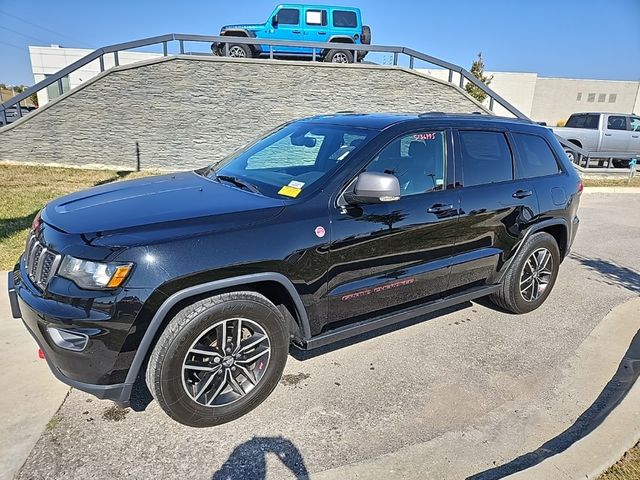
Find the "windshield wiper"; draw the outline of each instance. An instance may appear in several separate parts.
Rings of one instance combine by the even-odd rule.
[[[217,181],[225,181],[233,184],[239,187],[244,188],[254,193],[261,194],[258,188],[254,185],[243,180],[238,177],[233,176],[229,175],[220,175],[213,172],[212,173]]]

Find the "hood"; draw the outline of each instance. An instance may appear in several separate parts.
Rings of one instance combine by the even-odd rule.
[[[264,28],[264,24],[234,24],[230,25],[225,25],[221,27],[221,32],[225,30],[232,29],[248,30],[250,31],[259,30],[263,28]]]
[[[50,202],[42,211],[42,221],[69,234],[81,234],[102,233],[165,225],[175,229],[182,223],[191,223],[195,220],[211,221],[213,216],[230,216],[248,222],[262,221],[278,214],[285,203],[281,200],[266,197],[206,178],[194,172],[187,172],[112,183],[64,196]]]

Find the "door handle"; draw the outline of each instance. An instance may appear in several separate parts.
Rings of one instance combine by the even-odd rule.
[[[522,199],[530,196],[534,193],[530,190],[518,190],[512,194],[512,198]]]
[[[325,31],[321,31],[317,33],[320,35],[326,35],[326,32]]]
[[[453,210],[453,208],[454,208],[452,204],[434,204],[434,205],[427,209],[428,213],[441,213]]]
[[[295,34],[299,34],[302,32],[299,30],[293,30],[292,33]]]
[[[632,138],[639,138],[639,135],[632,135]]]
[[[613,135],[609,133],[604,133],[604,137],[605,136],[609,137]]]

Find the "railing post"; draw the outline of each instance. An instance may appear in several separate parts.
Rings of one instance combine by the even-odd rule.
[[[224,52],[225,52],[225,56],[228,57],[229,55],[229,43],[227,43],[229,42],[225,43]]]
[[[22,113],[21,109],[20,102],[19,102],[15,104],[16,110],[16,114],[18,118],[20,118],[22,117]]]
[[[396,66],[398,62],[398,53],[396,52],[394,52],[393,59],[393,65]]]
[[[163,44],[163,56],[168,56],[168,45],[167,41],[164,41]]]
[[[7,119],[5,107],[0,110],[0,115],[1,125],[6,125],[7,123]]]
[[[62,78],[60,78],[57,80],[58,92],[60,96],[63,95],[63,87]]]
[[[184,54],[184,42],[183,40],[179,40],[179,42],[180,54]]]
[[[271,45],[269,45],[269,58],[272,59],[273,59],[273,46]]]
[[[464,87],[464,81],[465,79],[462,73],[460,73],[460,76],[459,87],[462,88]]]
[[[316,48],[314,48],[316,47],[312,48],[312,61],[315,62],[316,60]]]
[[[448,75],[448,82],[451,83],[453,82],[453,70],[449,70]]]
[[[115,66],[119,66],[119,58],[118,51],[114,51],[114,60]]]
[[[409,68],[412,69],[414,68],[414,57],[412,56],[410,56],[410,59]]]
[[[105,68],[104,67],[104,57],[102,54],[99,58],[100,70],[100,72],[104,72]]]
[[[490,97],[490,98],[489,108],[492,112],[494,108],[494,98],[492,97]]]

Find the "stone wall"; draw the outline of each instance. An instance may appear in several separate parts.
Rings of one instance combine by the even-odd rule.
[[[469,112],[481,110],[480,106],[458,88],[422,74],[399,68],[368,65],[339,65],[305,62],[292,62],[179,56],[143,62],[112,69],[89,81],[14,124],[0,129],[0,161],[23,162],[80,166],[105,166],[128,169],[135,168],[138,150],[141,168],[176,170],[194,168],[212,163],[285,121],[299,117],[341,111],[376,112],[420,112],[424,111]]]

